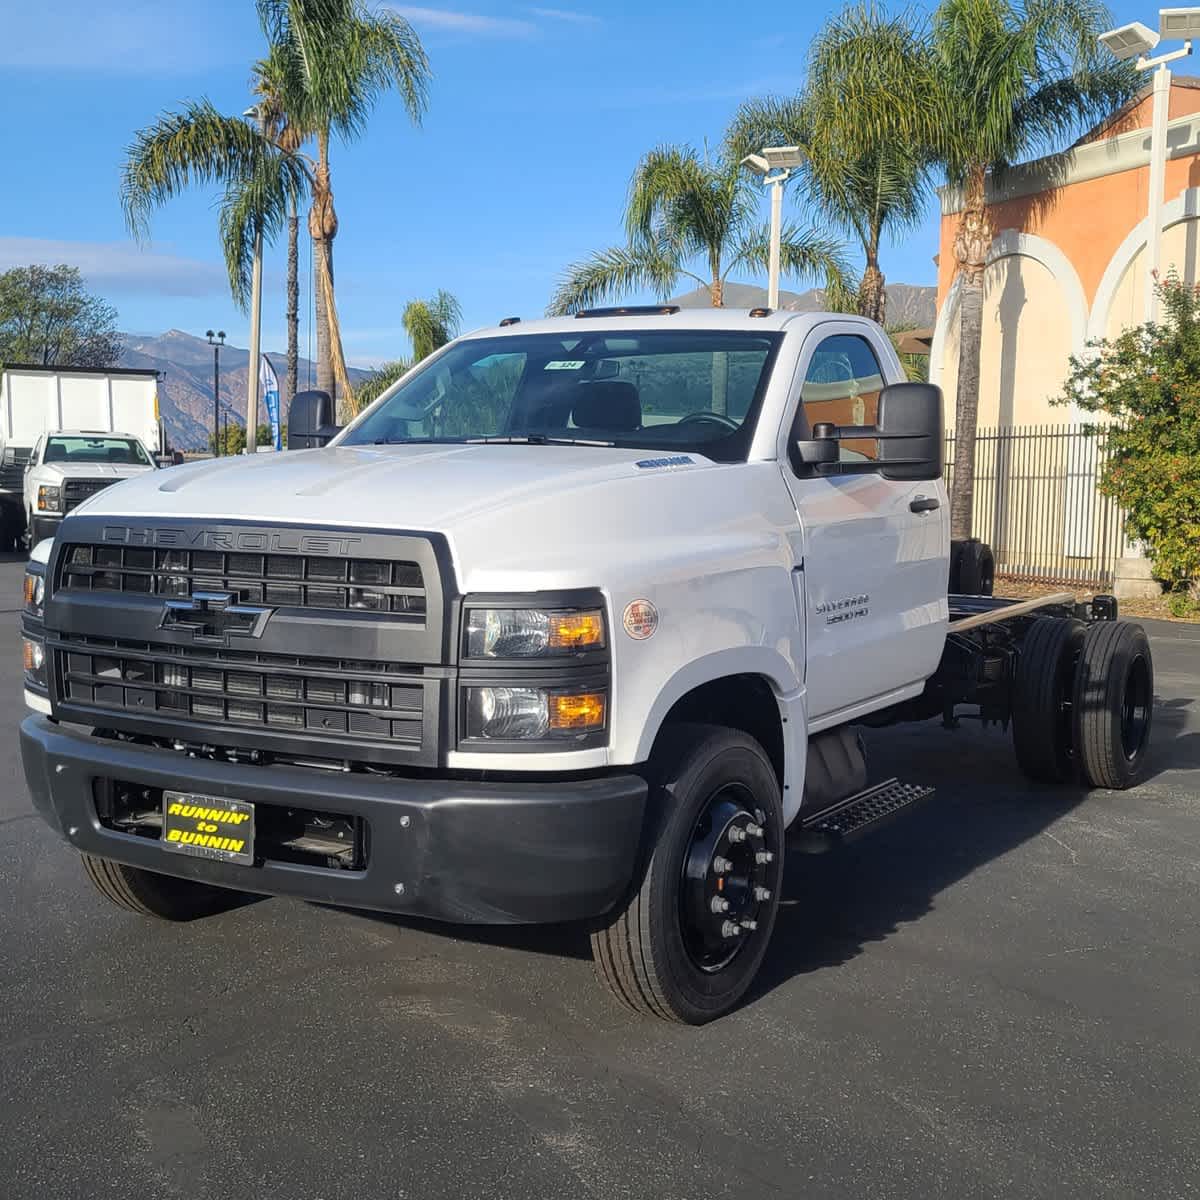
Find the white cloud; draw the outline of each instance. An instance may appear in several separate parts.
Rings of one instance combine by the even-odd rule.
[[[62,263],[79,268],[89,288],[101,292],[182,297],[201,297],[225,292],[228,286],[225,271],[220,265],[166,253],[142,249],[132,242],[82,242],[23,237],[0,236],[0,269],[37,264],[54,265]]]
[[[455,33],[472,36],[522,38],[536,35],[537,27],[533,22],[521,19],[493,17],[469,12],[407,5],[393,4],[392,9],[417,26],[449,33]]]
[[[555,8],[534,7],[529,10],[532,14],[549,20],[565,22],[580,25],[597,26],[603,23],[600,18],[592,14]]]

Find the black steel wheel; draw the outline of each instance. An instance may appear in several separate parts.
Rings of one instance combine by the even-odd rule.
[[[1075,737],[1081,774],[1091,786],[1120,790],[1136,785],[1144,775],[1153,717],[1153,665],[1149,641],[1141,625],[1123,621],[1102,622],[1087,627],[1074,680],[1073,706]]]
[[[626,1005],[639,1012],[678,1022],[702,1024],[727,1012],[742,998],[762,962],[776,917],[783,866],[783,823],[779,784],[773,767],[761,745],[741,732],[716,726],[682,725],[670,731],[656,751],[654,817],[644,868],[629,899],[592,937],[593,954],[601,982]]]
[[[972,538],[962,542],[957,568],[957,588],[952,590],[964,595],[992,595],[994,588],[995,566],[993,553],[989,547],[978,539]]]
[[[1030,778],[1045,783],[1063,783],[1075,777],[1075,738],[1073,716],[1073,694],[1077,663],[1084,638],[1085,626],[1073,618],[1042,617],[1033,622],[1022,641],[1012,694],[1012,729],[1015,753],[1021,769]]]
[[[178,878],[96,857],[85,852],[80,853],[85,872],[97,890],[111,902],[128,911],[169,921],[187,921],[216,914],[244,903],[251,898],[245,893],[192,880]]]

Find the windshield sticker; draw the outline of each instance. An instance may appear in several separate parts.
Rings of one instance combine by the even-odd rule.
[[[555,360],[547,363],[544,368],[546,370],[579,370],[583,368],[585,364],[585,360]]]
[[[690,456],[684,455],[671,456],[636,461],[635,466],[639,469],[653,469],[668,468],[687,465],[694,465],[694,461]]]

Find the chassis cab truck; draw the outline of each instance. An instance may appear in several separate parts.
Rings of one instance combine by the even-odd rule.
[[[631,1009],[696,1024],[729,1011],[749,987],[769,944],[789,845],[815,849],[864,831],[928,793],[916,784],[870,778],[857,726],[976,713],[1012,723],[1017,760],[1035,780],[1128,787],[1143,769],[1153,698],[1150,652],[1141,628],[1118,621],[1111,599],[1010,602],[947,590],[952,554],[942,473],[942,409],[937,388],[907,382],[887,337],[872,323],[839,314],[599,309],[568,319],[505,323],[458,339],[413,370],[343,430],[331,427],[328,396],[301,394],[289,414],[290,454],[198,463],[118,483],[77,507],[36,551],[25,584],[24,770],[39,812],[76,849],[99,892],[128,910],[183,920],[217,910],[235,893],[289,895],[461,923],[588,922],[600,982]]]

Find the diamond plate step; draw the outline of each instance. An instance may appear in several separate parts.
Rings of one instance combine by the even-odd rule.
[[[867,789],[807,818],[801,817],[789,834],[789,844],[802,851],[818,852],[836,843],[845,842],[869,832],[933,794],[933,787],[902,782],[897,779],[891,779]]]

